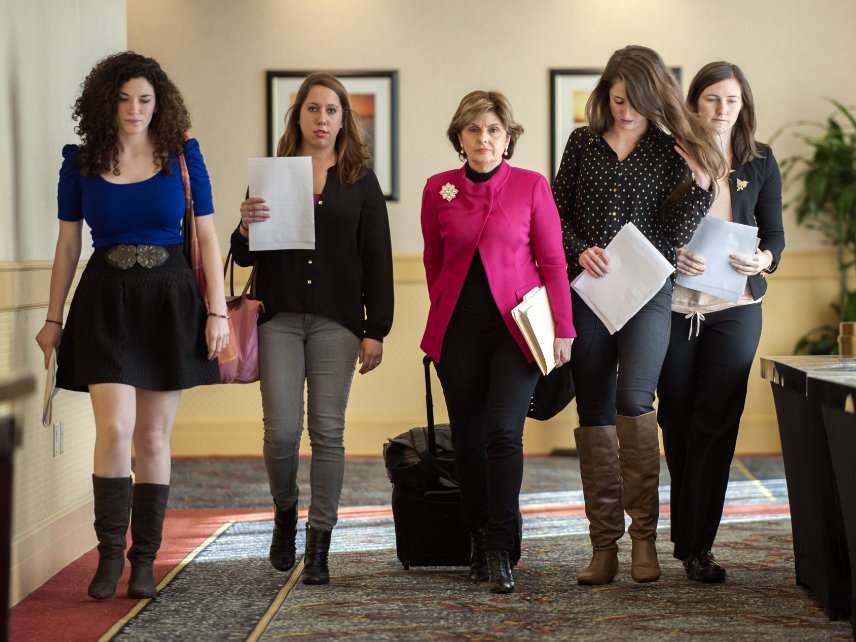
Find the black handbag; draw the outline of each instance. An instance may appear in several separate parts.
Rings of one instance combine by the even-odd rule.
[[[573,400],[575,393],[571,367],[569,362],[561,367],[556,368],[547,375],[540,378],[531,397],[527,416],[542,421],[550,419],[560,412]]]

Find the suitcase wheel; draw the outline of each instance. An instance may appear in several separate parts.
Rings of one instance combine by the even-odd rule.
[[[405,570],[409,570],[410,568],[410,563],[409,561],[405,561],[403,562],[402,562]]]

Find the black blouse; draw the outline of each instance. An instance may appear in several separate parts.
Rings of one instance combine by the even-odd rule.
[[[785,244],[782,216],[782,183],[778,164],[770,147],[759,143],[760,156],[742,164],[734,160],[729,180],[731,197],[732,217],[734,222],[758,227],[758,235],[760,239],[759,249],[771,251],[774,260],[765,272],[771,273],[778,267]],[[748,277],[748,283],[754,299],[759,299],[767,290],[766,276],[762,273]]]
[[[263,301],[265,309],[259,320],[260,325],[280,312],[317,314],[337,321],[361,338],[383,339],[391,329],[394,303],[391,244],[386,204],[375,174],[370,170],[353,184],[340,184],[334,165],[328,171],[325,187],[315,207],[316,250],[280,250],[251,252],[246,238],[236,228],[231,237],[231,249],[237,265],[247,266],[257,262],[256,295]]]
[[[664,208],[664,202],[676,187],[690,176],[686,161],[674,150],[675,139],[650,122],[647,130],[628,157],[621,161],[603,137],[597,134],[588,126],[575,129],[569,138],[552,188],[561,219],[570,279],[583,271],[579,264],[579,255],[590,246],[605,247],[626,223],[632,222],[672,265],[676,264],[675,248],[686,244],[711,205],[713,194],[702,189],[693,182],[673,205]]]

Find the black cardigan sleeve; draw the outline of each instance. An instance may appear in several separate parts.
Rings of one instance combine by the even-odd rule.
[[[230,239],[230,247],[235,263],[240,266],[245,267],[252,265],[255,261],[255,253],[250,251],[248,238],[241,235],[237,227],[233,232]]]
[[[359,234],[360,254],[362,261],[364,283],[363,292],[363,303],[365,310],[364,336],[380,341],[390,332],[393,319],[394,295],[392,258],[390,234],[386,202],[374,172],[369,171],[363,182],[365,191],[360,220]]]
[[[759,249],[764,250],[769,250],[773,256],[773,261],[766,272],[773,273],[778,266],[785,243],[782,215],[782,183],[779,167],[771,148],[765,146],[765,177],[755,207],[755,216],[760,240]]]

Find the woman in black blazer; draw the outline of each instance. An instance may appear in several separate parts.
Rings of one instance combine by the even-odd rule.
[[[739,67],[726,62],[712,62],[701,69],[691,83],[687,100],[689,108],[713,129],[732,168],[729,175],[719,181],[719,192],[707,215],[759,228],[760,245],[752,257],[731,256],[731,268],[748,277],[745,292],[736,304],[676,285],[673,295],[670,345],[658,384],[658,421],[662,429],[666,458],[671,475],[671,533],[675,557],[682,560],[688,579],[705,582],[722,582],[726,573],[710,553],[720,520],[746,392],[748,378],[761,333],[761,300],[768,286],[764,275],[777,269],[784,245],[780,170],[770,148],[754,140],[756,122],[751,88]],[[683,248],[678,249],[677,271],[694,276],[705,272],[704,258]]]

